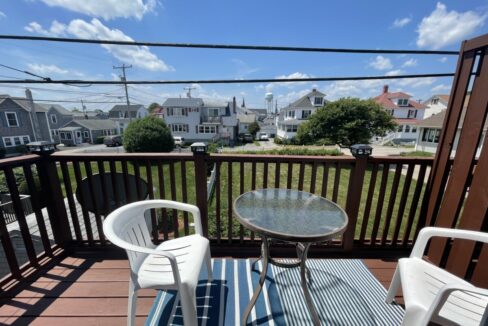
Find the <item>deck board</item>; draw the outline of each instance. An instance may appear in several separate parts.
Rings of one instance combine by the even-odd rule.
[[[0,295],[0,323],[8,325],[22,325],[26,324],[39,325],[119,325],[126,324],[128,279],[130,270],[127,260],[113,253],[93,252],[78,252],[60,260],[58,264],[46,269],[33,280],[21,282],[16,288]],[[372,259],[364,259],[364,263],[383,286],[388,287],[396,267],[396,262]],[[157,294],[155,290],[140,290],[139,295],[137,314],[137,324],[142,326]]]

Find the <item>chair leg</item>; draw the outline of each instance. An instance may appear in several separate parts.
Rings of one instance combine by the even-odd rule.
[[[180,296],[180,300],[183,316],[184,326],[197,326],[197,317],[196,302],[195,289],[188,287],[184,285],[180,287],[179,292]]]
[[[130,326],[134,326],[135,324],[135,319],[137,300],[137,288],[132,278],[130,278],[129,285],[128,307],[128,314],[127,325]]]
[[[399,271],[398,267],[397,267],[393,276],[387,295],[385,301],[387,303],[392,303],[396,295],[401,284],[400,274]]]
[[[213,276],[211,258],[210,247],[207,247],[207,249],[205,255],[205,262],[207,267],[207,271],[208,277],[207,276],[208,282],[211,282],[213,280]]]

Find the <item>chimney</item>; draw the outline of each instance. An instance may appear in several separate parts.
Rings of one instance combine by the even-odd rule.
[[[316,88],[312,88],[314,89],[311,91],[316,92],[317,91]]]
[[[40,141],[42,138],[39,123],[36,112],[35,105],[33,101],[32,94],[30,90],[26,88],[26,96],[29,106],[32,125],[34,138],[35,141]]]
[[[388,93],[389,87],[388,85],[384,85],[383,88],[383,93]]]
[[[235,115],[236,111],[236,99],[234,95],[233,100],[233,112]]]

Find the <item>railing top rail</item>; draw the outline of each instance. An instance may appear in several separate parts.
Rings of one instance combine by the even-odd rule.
[[[392,156],[371,156],[369,159],[370,162],[377,163],[388,163],[417,164],[425,164],[432,165],[434,158],[432,157],[414,157]]]
[[[58,152],[51,155],[54,160],[100,160],[100,159],[109,161],[112,160],[158,160],[162,159],[169,160],[193,160],[194,156],[190,153],[106,153],[79,153],[75,152],[75,153]]]
[[[291,155],[281,155],[259,154],[229,154],[212,154],[206,158],[210,161],[215,161],[256,162],[298,162],[296,163],[305,162],[332,162],[351,163],[355,161],[355,158],[350,156],[313,156]]]
[[[30,155],[19,156],[10,158],[0,159],[0,168],[4,168],[21,166],[26,163],[33,163],[37,162],[40,158],[39,156],[34,154],[30,154]]]

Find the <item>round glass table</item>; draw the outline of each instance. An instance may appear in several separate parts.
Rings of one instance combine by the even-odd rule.
[[[342,234],[345,230],[348,223],[348,217],[344,210],[336,204],[325,198],[306,192],[288,189],[276,189],[272,188],[252,191],[242,194],[234,201],[233,210],[241,224],[247,228],[261,235],[262,239],[261,257],[263,261],[263,268],[260,274],[259,283],[256,288],[249,304],[246,309],[241,324],[246,325],[248,317],[258,298],[263,286],[269,263],[284,267],[300,267],[301,285],[307,306],[311,315],[314,325],[321,325],[307,285],[307,275],[310,279],[309,272],[306,267],[307,254],[311,244],[330,240]],[[296,264],[285,264],[271,258],[269,254],[270,243],[273,239],[290,242],[296,245],[298,260]]]

